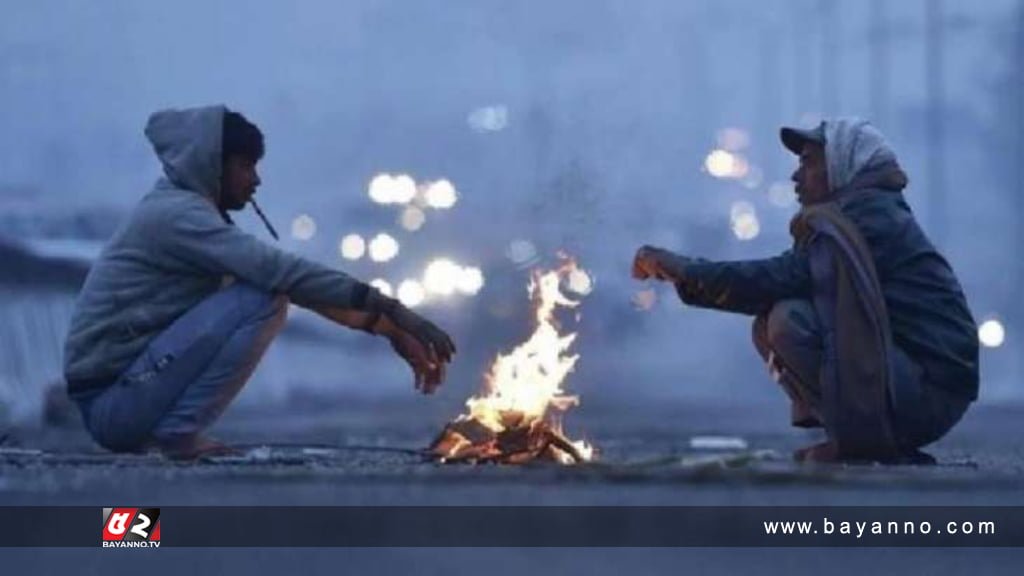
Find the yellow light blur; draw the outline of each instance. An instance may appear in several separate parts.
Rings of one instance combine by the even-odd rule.
[[[751,167],[747,160],[739,154],[720,149],[716,149],[711,151],[705,159],[704,163],[704,167],[707,172],[715,178],[726,179],[743,179],[750,173]]]
[[[339,244],[339,252],[344,259],[356,261],[363,257],[366,251],[366,242],[364,238],[357,234],[349,234],[342,238]]]
[[[397,297],[402,304],[410,308],[413,308],[423,303],[426,297],[426,293],[422,284],[415,280],[410,279],[404,281],[398,286]]]
[[[393,297],[394,293],[392,285],[384,279],[378,278],[370,281],[370,286],[374,287],[385,296],[389,297]]]
[[[424,273],[423,280],[423,284],[427,291],[440,295],[449,295],[453,293],[458,285],[462,270],[459,266],[449,260],[443,258],[435,260],[428,265]]]
[[[391,236],[385,233],[378,233],[371,241],[369,245],[369,254],[372,261],[379,262],[386,262],[391,260],[398,255],[400,247],[398,242]]]
[[[314,219],[305,213],[296,217],[292,222],[291,231],[293,238],[303,241],[309,241],[316,233],[317,228]]]
[[[733,203],[730,209],[730,220],[732,231],[737,238],[745,241],[754,239],[760,234],[760,224],[757,216],[755,207],[750,203],[745,201],[738,201]]]

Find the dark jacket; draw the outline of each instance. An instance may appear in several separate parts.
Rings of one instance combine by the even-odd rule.
[[[878,275],[888,313],[893,342],[921,367],[928,383],[965,398],[977,399],[979,385],[977,329],[959,283],[947,261],[940,255],[917,223],[901,191],[905,181],[884,178],[877,178],[860,188],[840,195],[838,202],[841,212],[855,224],[869,246]],[[807,258],[801,248],[795,247],[776,257],[759,260],[728,262],[694,261],[686,266],[685,278],[677,284],[678,293],[686,304],[753,315],[765,313],[780,299],[811,299],[812,289]]]

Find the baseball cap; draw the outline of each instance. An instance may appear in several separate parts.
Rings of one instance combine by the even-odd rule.
[[[799,155],[805,143],[809,142],[813,142],[824,145],[826,141],[825,136],[824,121],[815,128],[811,129],[806,129],[791,127],[783,127],[780,131],[780,137],[783,144],[788,150],[797,155]]]

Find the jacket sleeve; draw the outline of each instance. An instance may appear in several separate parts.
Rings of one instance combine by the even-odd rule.
[[[273,293],[285,294],[296,304],[307,308],[327,306],[345,309],[364,309],[370,287],[339,271],[269,245],[223,220],[218,212],[204,200],[198,197],[171,218],[161,218],[157,242],[165,256],[173,262],[201,274],[222,275],[230,274],[240,280]]]
[[[757,315],[766,312],[779,300],[794,298],[811,299],[811,283],[809,267],[806,257],[803,253],[790,250],[778,256],[766,259],[728,262],[695,261],[686,265],[684,279],[676,283],[676,289],[682,301],[690,305],[752,315]]]

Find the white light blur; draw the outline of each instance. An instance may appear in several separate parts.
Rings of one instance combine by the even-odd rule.
[[[508,108],[503,105],[493,105],[479,108],[471,112],[466,119],[471,129],[478,132],[497,132],[502,130],[508,126]]]
[[[705,159],[704,167],[707,172],[714,177],[722,179],[730,178],[735,179],[740,179],[746,177],[750,171],[750,167],[747,161],[741,155],[732,153],[721,149],[716,149],[711,151]]]
[[[349,234],[342,238],[339,244],[339,252],[344,259],[355,261],[363,257],[366,251],[366,241],[360,234]]]
[[[385,296],[390,297],[394,297],[394,291],[392,285],[384,279],[378,278],[371,281],[369,285],[376,289]]]
[[[720,130],[717,134],[717,138],[718,146],[723,149],[732,152],[737,152],[747,148],[750,144],[750,136],[748,132],[740,128],[731,127]]]
[[[444,258],[435,260],[428,265],[423,276],[423,284],[427,291],[436,294],[444,296],[451,295],[456,289],[459,282],[462,270],[459,266],[450,260]]]
[[[402,282],[398,287],[397,296],[398,300],[404,305],[410,308],[413,308],[423,303],[426,298],[426,292],[422,284],[415,280],[410,279]]]
[[[779,181],[774,183],[769,187],[768,192],[769,201],[775,206],[782,208],[788,208],[795,205],[797,199],[795,193],[793,182]]]
[[[426,217],[425,213],[419,208],[415,206],[407,206],[402,212],[400,216],[400,225],[406,230],[412,232],[419,230],[424,225]]]
[[[371,241],[369,245],[369,254],[372,261],[379,262],[386,262],[391,260],[396,257],[400,249],[399,244],[393,237],[385,233],[378,233]]]
[[[471,296],[477,294],[482,288],[484,284],[484,277],[482,272],[479,268],[473,267],[465,267],[460,270],[457,285],[458,290],[464,294]]]
[[[528,240],[519,239],[511,241],[506,251],[507,257],[514,263],[518,265],[528,265],[533,263],[537,258],[537,251],[535,245]]]
[[[754,207],[751,203],[744,201],[738,201],[733,203],[730,209],[730,220],[732,231],[737,238],[744,241],[751,240],[757,237],[760,232],[760,224]]]
[[[588,273],[575,267],[569,274],[567,281],[568,287],[571,291],[584,296],[590,293],[593,289],[593,281]]]
[[[424,191],[424,200],[429,207],[437,209],[448,209],[454,206],[457,201],[458,197],[456,190],[450,181],[446,179],[442,179],[426,185]]]
[[[1001,322],[995,319],[991,319],[982,323],[978,330],[979,341],[983,346],[991,348],[998,348],[1005,342],[1005,329]]]
[[[415,198],[416,192],[416,184],[412,177],[404,174],[394,176],[390,174],[383,173],[375,176],[369,183],[368,194],[372,201],[379,204],[407,204]]]
[[[305,213],[296,217],[292,222],[291,231],[293,238],[303,241],[307,241],[314,237],[317,229],[316,224],[313,218]]]

